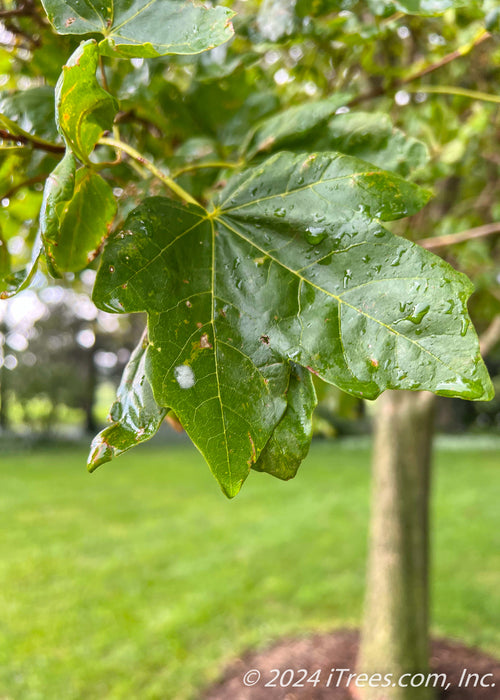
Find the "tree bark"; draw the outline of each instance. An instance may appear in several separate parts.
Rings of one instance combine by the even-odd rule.
[[[358,673],[391,675],[395,683],[402,674],[429,673],[429,637],[428,633],[429,599],[428,573],[429,569],[429,499],[434,409],[434,396],[426,392],[387,391],[379,398],[375,429],[370,539],[364,621],[358,663]],[[428,700],[436,696],[431,688],[391,687],[385,688],[364,688],[360,693],[362,700]]]

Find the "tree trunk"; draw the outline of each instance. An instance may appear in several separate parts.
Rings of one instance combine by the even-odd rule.
[[[434,410],[434,396],[426,392],[387,391],[379,399],[375,430],[373,465],[372,507],[365,612],[358,666],[358,673],[377,674],[392,674],[392,683],[405,673],[429,673],[429,645],[428,632],[429,596],[428,575],[429,563],[429,496]],[[436,696],[431,688],[391,687],[385,688],[364,688],[360,694],[363,700],[428,700]]]

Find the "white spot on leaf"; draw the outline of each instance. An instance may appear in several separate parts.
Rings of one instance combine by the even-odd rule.
[[[183,389],[188,389],[194,386],[195,382],[196,382],[194,373],[191,367],[187,365],[179,365],[174,370],[174,374],[175,378],[179,385]]]

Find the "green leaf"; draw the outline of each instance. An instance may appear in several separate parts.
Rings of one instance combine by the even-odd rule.
[[[41,0],[51,24],[61,34],[83,34],[96,33],[105,37],[100,44],[100,53],[111,56],[132,57],[152,57],[170,54],[196,54],[219,45],[231,38],[233,31],[230,20],[235,12],[223,7],[208,8],[189,0]]]
[[[100,175],[85,167],[76,170],[76,162],[73,154],[68,152],[48,178],[46,182],[40,217],[40,226],[48,266],[53,276],[60,276],[62,272],[79,270],[85,267],[93,260],[109,232],[110,227],[116,213],[116,204],[111,187]]]
[[[314,150],[332,150],[355,156],[385,169],[406,177],[411,172],[425,166],[429,157],[428,149],[424,143],[405,134],[400,130],[393,127],[390,119],[386,114],[378,112],[354,112],[345,114],[338,114],[331,119],[324,133],[311,145]]]
[[[336,110],[351,99],[348,93],[339,93],[331,98],[290,108],[278,114],[261,121],[249,135],[242,148],[248,159],[265,152],[269,154],[286,148],[297,152],[310,151],[337,151],[348,155],[352,155],[404,176],[425,165],[428,159],[428,149],[422,142],[408,136],[398,129],[394,128],[389,117],[383,113],[354,112],[335,114]]]
[[[299,142],[303,142],[305,138],[315,133],[336,111],[340,107],[348,102],[351,96],[346,93],[338,93],[332,97],[292,107],[277,114],[263,120],[250,132],[241,149],[248,160],[259,154],[269,153],[287,148]]]
[[[317,400],[311,373],[298,365],[292,363],[290,379],[287,394],[287,408],[282,418],[276,427],[257,461],[252,468],[257,471],[265,472],[283,480],[288,480],[295,476],[300,465],[307,455],[310,446],[312,435],[312,416]]]
[[[0,99],[0,113],[14,122],[26,133],[35,135],[50,142],[55,141],[58,137],[55,124],[54,103],[54,88],[49,86],[40,86],[8,93],[2,93]]]
[[[355,395],[373,399],[386,388],[425,389],[441,394],[482,400],[491,396],[491,383],[479,353],[477,338],[467,316],[466,301],[472,289],[469,281],[443,261],[417,245],[389,233],[379,223],[415,213],[427,202],[429,194],[409,182],[351,157],[328,153],[305,156],[281,153],[232,179],[220,196],[218,207],[213,212],[158,197],[145,200],[126,220],[123,231],[108,239],[94,289],[94,301],[103,310],[119,312],[147,311],[150,344],[146,356],[146,371],[158,405],[171,408],[204,456],[227,496],[235,496],[285,412],[291,361]]]
[[[154,399],[151,387],[145,372],[145,361],[147,341],[144,337],[132,354],[125,368],[121,382],[117,392],[117,398],[110,411],[110,419],[114,422],[98,434],[92,442],[88,463],[88,471],[93,471],[102,464],[121,454],[132,447],[151,438],[158,430],[167,413],[167,409],[160,408]]]
[[[449,9],[475,5],[478,3],[470,0],[391,0],[394,6],[399,10],[407,14],[422,15],[436,15],[441,14]]]
[[[95,74],[98,66],[99,54],[97,43],[93,39],[81,44],[63,67],[56,89],[57,126],[68,147],[85,163],[103,132],[111,129],[118,107],[116,100],[99,85]]]
[[[12,297],[29,286],[37,271],[39,262],[43,251],[43,248],[39,235],[33,247],[31,259],[30,263],[20,270],[12,270],[10,267],[10,257],[6,248],[6,241],[2,238],[2,244],[3,252],[1,253],[2,261],[2,270],[0,273],[0,299],[4,300]]]

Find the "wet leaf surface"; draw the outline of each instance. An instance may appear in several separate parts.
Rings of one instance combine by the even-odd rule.
[[[143,339],[132,354],[125,368],[120,385],[117,392],[117,398],[110,411],[110,419],[114,422],[98,434],[92,442],[88,465],[90,471],[141,442],[146,441],[156,433],[168,410],[158,406],[154,398],[150,383],[146,376],[145,367],[145,357],[147,345],[147,340]]]
[[[111,187],[102,177],[85,166],[77,170],[74,156],[69,151],[46,181],[40,217],[40,227],[48,266],[53,276],[61,276],[62,272],[77,271],[85,267],[92,261],[107,235],[116,212],[116,204]]]
[[[300,465],[307,455],[312,437],[312,417],[317,400],[312,378],[310,371],[291,362],[290,380],[287,393],[287,407],[282,418],[278,423],[256,463],[252,466],[254,470],[268,473],[280,479],[287,480],[295,476]]]
[[[249,134],[242,147],[242,152],[249,161],[257,154],[268,154],[294,145],[298,143],[303,143],[305,138],[314,134],[340,107],[348,102],[350,97],[349,93],[339,93],[329,98],[292,107],[261,121]]]
[[[104,132],[111,129],[118,106],[117,102],[107,91],[100,87],[95,75],[100,55],[97,44],[93,39],[81,44],[63,67],[61,76],[56,87],[56,104],[58,128],[67,145],[80,160],[88,163],[88,158],[98,140]]]
[[[443,261],[415,244],[389,233],[380,223],[416,213],[427,201],[428,193],[395,175],[377,169],[358,159],[331,153],[304,156],[281,152],[260,165],[233,178],[222,193],[213,212],[160,197],[146,199],[126,220],[123,230],[113,235],[106,246],[94,289],[94,300],[101,309],[113,312],[147,311],[149,343],[144,366],[158,405],[171,408],[208,462],[225,493],[233,497],[265,449],[274,430],[291,406],[299,414],[290,420],[302,420],[314,401],[310,390],[301,415],[293,406],[299,392],[289,390],[292,366],[297,364],[353,395],[374,399],[385,388],[426,389],[441,394],[482,400],[492,395],[491,383],[479,353],[477,337],[469,321],[465,302],[472,291],[470,281]],[[284,444],[279,434],[274,435],[278,444]]]

